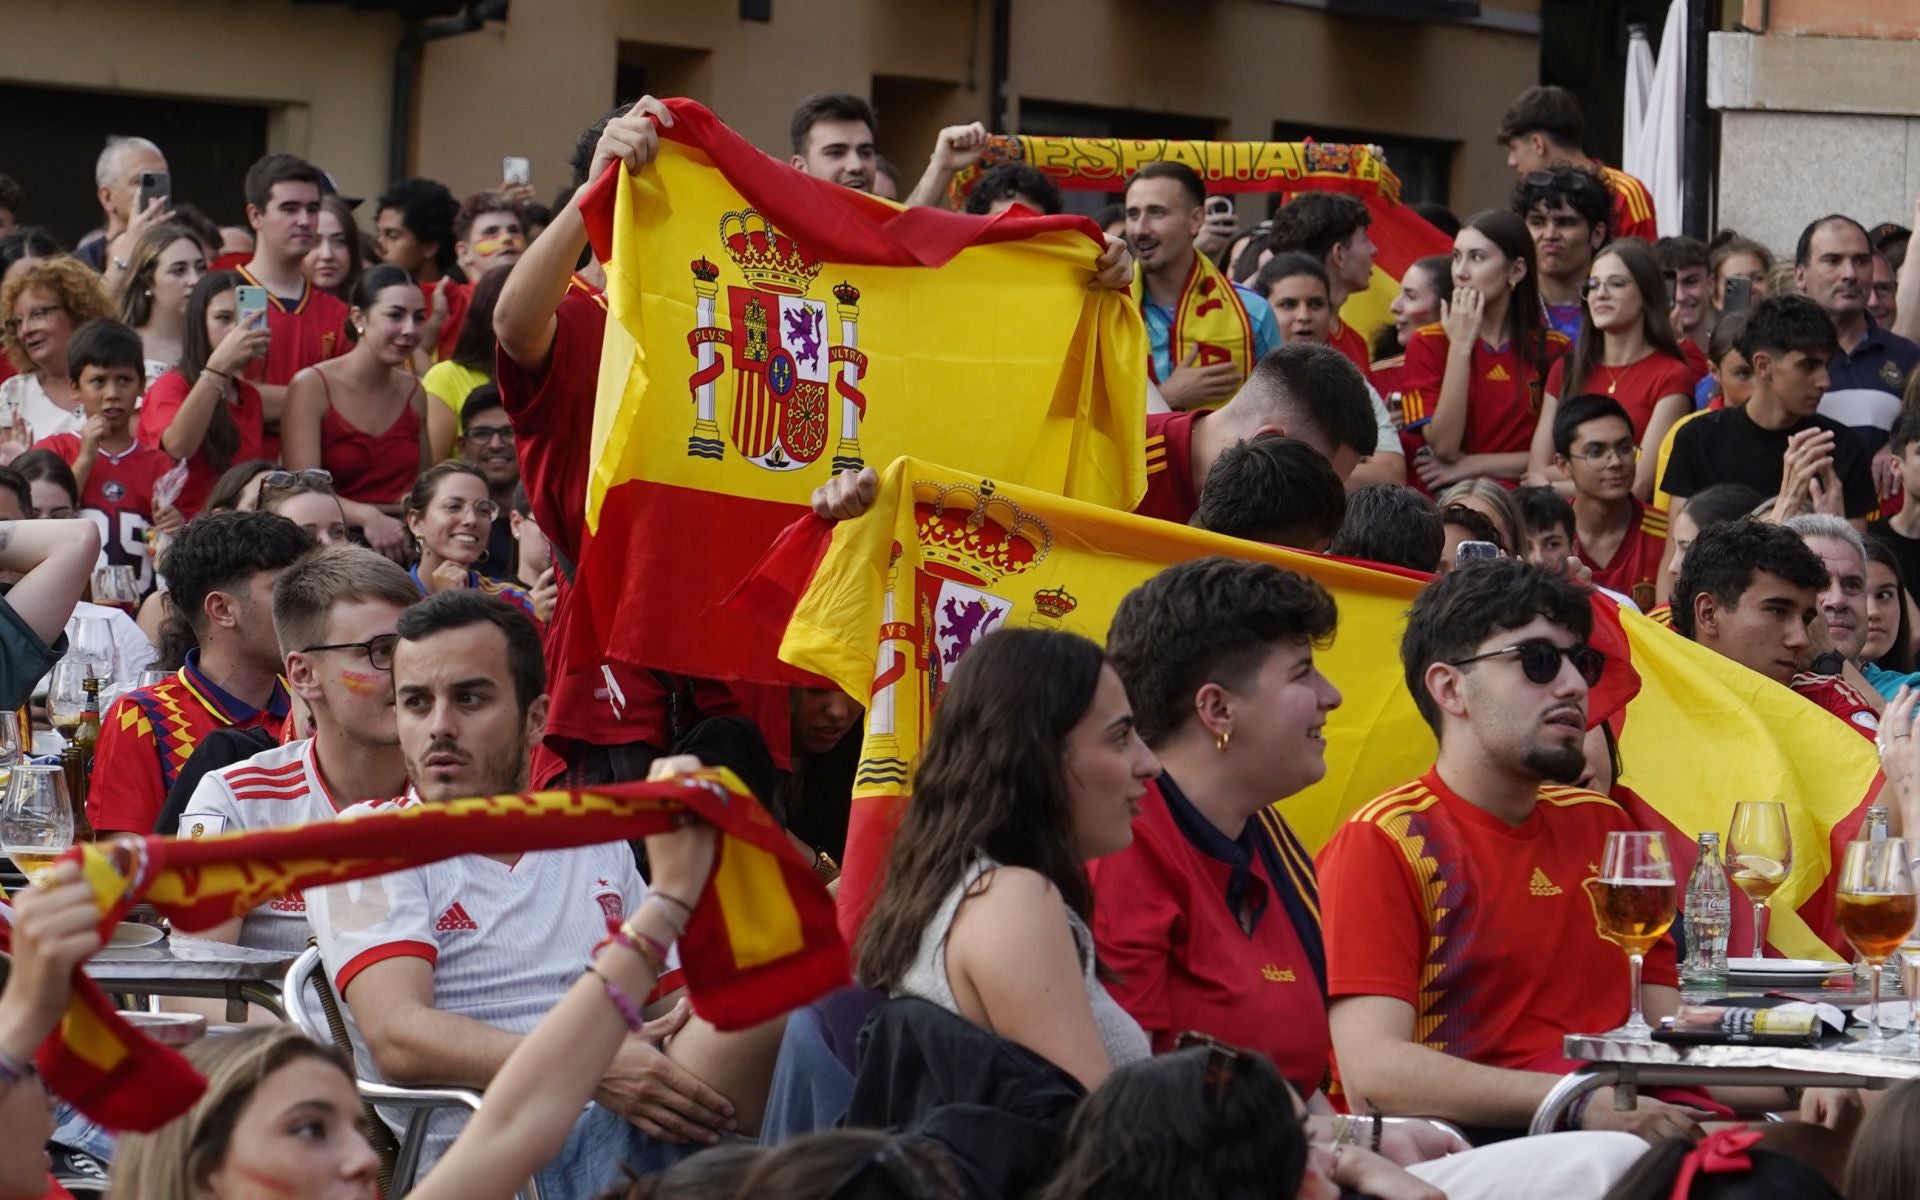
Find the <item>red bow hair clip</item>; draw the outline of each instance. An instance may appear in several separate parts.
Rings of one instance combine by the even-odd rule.
[[[1669,1195],[1670,1200],[1687,1200],[1695,1175],[1731,1174],[1751,1171],[1754,1162],[1747,1152],[1762,1139],[1761,1133],[1738,1129],[1720,1129],[1703,1138],[1682,1159]]]

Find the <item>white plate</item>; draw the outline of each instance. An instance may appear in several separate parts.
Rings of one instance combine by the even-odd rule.
[[[1728,958],[1729,972],[1750,975],[1829,975],[1852,969],[1848,964],[1819,960],[1760,958]]]
[[[145,946],[155,944],[164,938],[166,932],[158,927],[130,922],[120,922],[116,926],[108,942],[108,946],[121,948]]]
[[[1907,1028],[1909,1013],[1908,1001],[1903,998],[1896,1000],[1881,1000],[1877,1012],[1878,1022],[1884,1030],[1903,1031]],[[1853,1011],[1853,1022],[1862,1025],[1867,1024],[1869,1013],[1875,1011],[1865,1004]]]

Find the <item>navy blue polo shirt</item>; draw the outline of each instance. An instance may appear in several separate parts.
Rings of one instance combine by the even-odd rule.
[[[1856,431],[1871,454],[1887,443],[1890,429],[1901,408],[1901,396],[1907,378],[1916,365],[1920,365],[1920,346],[1878,326],[1868,315],[1866,336],[1851,351],[1843,350],[1829,361],[1830,385],[1818,412]]]

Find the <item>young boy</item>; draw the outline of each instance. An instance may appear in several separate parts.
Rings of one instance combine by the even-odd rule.
[[[1567,575],[1569,557],[1574,553],[1574,516],[1569,503],[1550,487],[1516,488],[1514,499],[1523,519],[1525,528],[1525,559],[1555,575]]]
[[[1663,514],[1642,504],[1631,495],[1637,457],[1631,424],[1623,407],[1609,396],[1581,395],[1561,404],[1552,430],[1556,464],[1566,471],[1575,488],[1571,506],[1573,551],[1592,572],[1594,584],[1630,596],[1643,612],[1654,607],[1660,563],[1667,538],[1667,521]]]
[[[68,352],[70,378],[87,418],[81,432],[52,435],[37,442],[34,448],[51,450],[72,466],[80,491],[81,512],[100,526],[103,564],[132,566],[142,596],[153,586],[153,569],[146,538],[149,527],[175,532],[185,523],[175,508],[155,506],[154,483],[173,466],[173,460],[161,450],[141,444],[132,434],[132,416],[145,381],[142,340],[134,330],[117,321],[99,320],[82,325],[71,337]]]

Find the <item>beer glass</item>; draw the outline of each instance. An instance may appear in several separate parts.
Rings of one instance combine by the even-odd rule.
[[[1859,839],[1848,844],[1840,870],[1835,901],[1835,919],[1848,941],[1872,968],[1869,1011],[1874,1014],[1861,1050],[1870,1053],[1883,1053],[1895,1044],[1885,1036],[1878,1015],[1883,967],[1889,957],[1914,932],[1916,909],[1913,882],[1903,841],[1889,838],[1878,841]]]
[[[1664,833],[1643,831],[1614,831],[1607,834],[1599,878],[1594,881],[1592,897],[1600,930],[1627,951],[1630,965],[1631,1009],[1628,1021],[1611,1035],[1649,1041],[1652,1029],[1644,1019],[1642,1005],[1642,971],[1645,953],[1665,934],[1676,917],[1676,880]]]
[[[1731,878],[1753,905],[1753,958],[1758,959],[1764,955],[1763,925],[1768,899],[1785,881],[1792,867],[1791,837],[1784,803],[1777,801],[1740,801],[1735,806],[1727,841],[1727,861]]]

